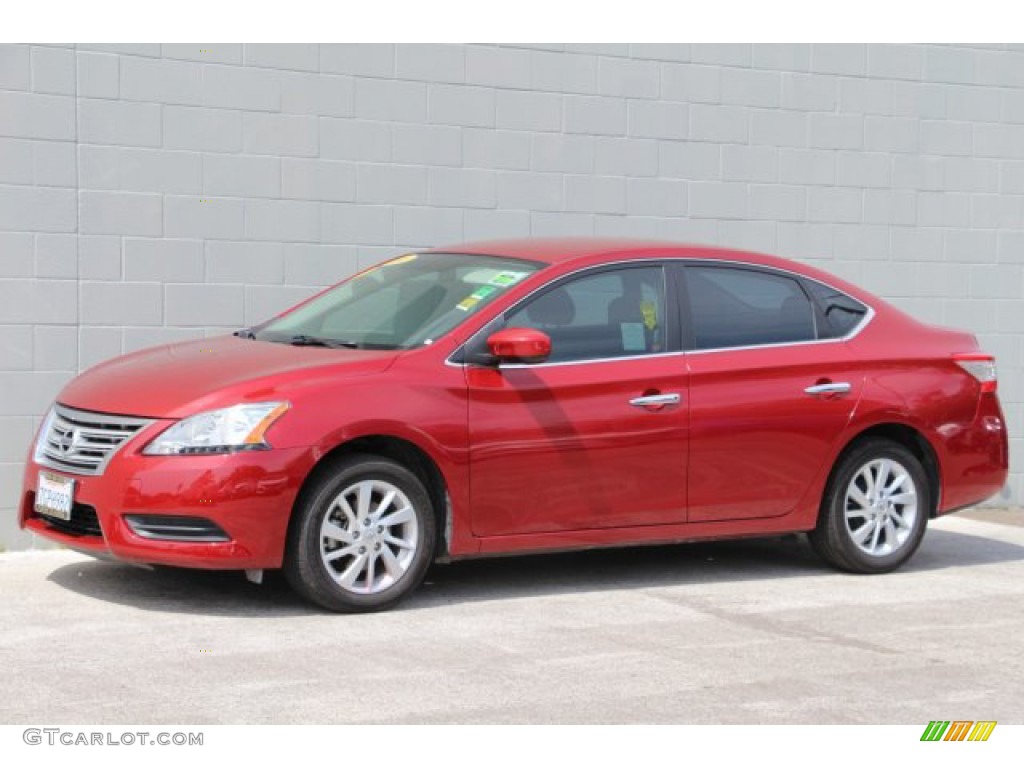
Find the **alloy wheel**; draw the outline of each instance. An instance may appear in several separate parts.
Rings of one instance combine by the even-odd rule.
[[[847,488],[844,505],[846,530],[858,549],[872,557],[883,557],[898,551],[911,537],[919,511],[918,494],[912,475],[903,465],[891,458],[880,458],[866,462],[853,476]]]
[[[402,578],[414,560],[419,542],[419,530],[416,513],[408,497],[396,486],[386,481],[374,479],[357,482],[345,488],[331,502],[320,527],[320,553],[323,564],[331,578],[346,591],[362,595],[377,594],[391,587]]]

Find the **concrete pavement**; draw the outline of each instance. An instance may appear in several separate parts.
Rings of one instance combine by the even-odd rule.
[[[825,568],[798,537],[468,562],[435,568],[421,591],[396,611],[364,617],[323,614],[297,600],[279,578],[255,587],[236,574],[143,569],[94,561],[65,551],[0,555],[2,693],[0,724],[402,723],[495,722],[560,723],[925,723],[933,719],[985,719],[1024,724],[1024,527],[1013,525],[1024,513],[994,513],[989,523],[983,509],[970,519],[956,516],[933,523],[917,556],[905,570],[883,577],[846,576]]]

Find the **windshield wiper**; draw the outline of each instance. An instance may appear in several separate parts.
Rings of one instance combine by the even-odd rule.
[[[342,348],[357,349],[360,345],[356,342],[328,339],[301,334],[290,337],[289,344],[296,346],[312,346],[332,348]]]

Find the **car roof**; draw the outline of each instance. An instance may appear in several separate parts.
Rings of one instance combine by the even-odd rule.
[[[679,243],[655,240],[585,237],[564,238],[524,238],[480,241],[450,245],[431,249],[431,252],[497,256],[527,259],[552,264],[560,264],[602,256],[613,256],[618,259],[666,257],[740,261],[790,269],[794,263],[781,258],[754,252],[704,245]]]
[[[734,262],[773,268],[804,276],[839,290],[877,309],[885,304],[881,299],[865,290],[835,275],[808,264],[758,252],[715,246],[656,240],[588,237],[568,237],[564,238],[521,238],[470,242],[435,248],[428,252],[520,258],[555,265],[570,265],[577,261],[588,266],[600,263],[603,258],[616,261],[657,258],[676,258]]]

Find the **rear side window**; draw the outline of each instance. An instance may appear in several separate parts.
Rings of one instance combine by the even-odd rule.
[[[849,296],[823,284],[808,280],[804,284],[824,315],[825,322],[820,330],[821,338],[841,338],[847,336],[860,324],[867,313],[868,309],[865,305]]]
[[[812,304],[796,279],[753,269],[711,266],[687,266],[685,272],[695,349],[716,349],[809,341],[817,339],[815,314]]]

